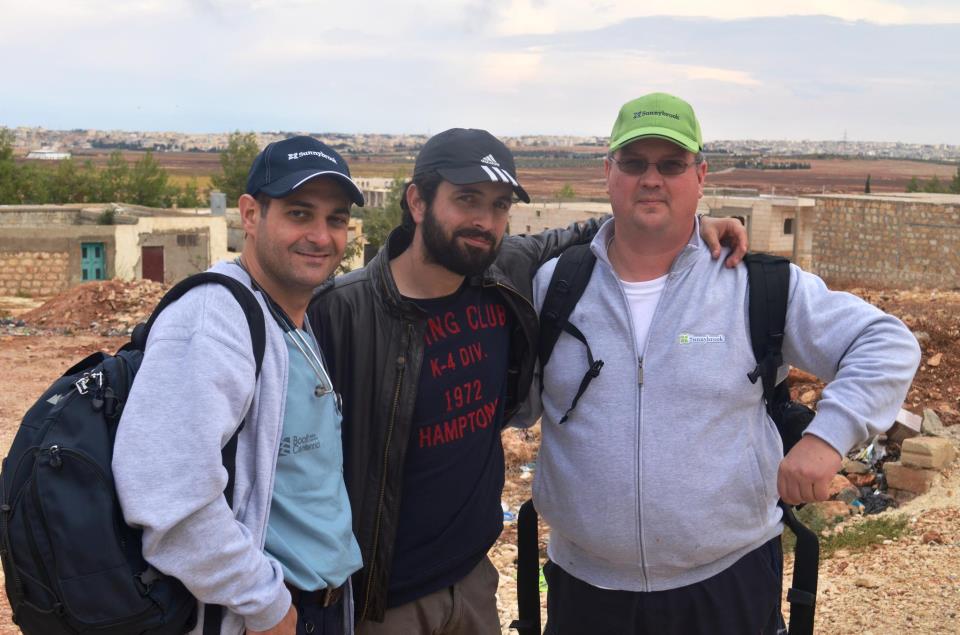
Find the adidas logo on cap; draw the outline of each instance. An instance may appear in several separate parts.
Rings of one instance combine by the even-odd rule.
[[[492,154],[488,154],[479,161],[482,163],[498,167],[500,166],[499,162],[494,158]]]

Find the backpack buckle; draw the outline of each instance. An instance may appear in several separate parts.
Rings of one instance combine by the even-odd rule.
[[[151,589],[154,582],[162,576],[154,567],[148,566],[149,567],[134,577],[135,583],[142,596],[146,596]]]

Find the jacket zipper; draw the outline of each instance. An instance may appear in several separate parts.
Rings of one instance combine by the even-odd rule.
[[[644,576],[644,582],[648,590],[650,582],[647,572],[645,552],[643,544],[642,505],[640,474],[642,464],[637,473],[637,492],[638,514],[638,533],[641,561],[641,566]],[[642,414],[643,397],[642,393],[644,374],[643,355],[638,357],[638,396],[639,406],[637,414],[638,421],[637,434],[638,432],[637,442],[638,466],[640,459],[642,429],[643,425]],[[651,318],[644,347],[644,352],[649,342],[653,324],[656,318],[664,296],[666,294],[672,272],[669,273],[657,305]],[[631,318],[631,337],[633,337],[632,326]]]
[[[536,314],[536,310],[532,302],[517,290],[505,284],[498,281],[494,281],[493,285],[483,285],[488,287],[493,286],[501,288],[506,290],[523,301],[530,309],[532,313]]]
[[[365,620],[369,610],[379,541],[387,474],[388,457],[399,404],[400,392],[404,374],[406,359],[404,354],[397,359],[398,374],[395,386],[393,403],[387,432],[382,465],[382,473],[377,508],[377,512],[374,526],[373,547],[364,598],[363,610],[358,623]],[[408,341],[412,341],[413,333],[413,324],[407,323],[407,335]],[[405,341],[403,347],[405,353],[409,343]]]

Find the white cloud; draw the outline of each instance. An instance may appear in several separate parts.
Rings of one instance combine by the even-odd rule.
[[[688,0],[666,3],[617,2],[602,0],[511,0],[500,3],[500,19],[494,29],[500,35],[541,34],[596,29],[618,23],[631,18],[656,16],[705,17],[726,20],[760,17],[772,17],[796,15],[824,15],[852,21],[861,20],[882,24],[929,24],[960,23],[960,4],[953,2],[913,2],[885,0],[784,0],[777,2],[766,0]]]
[[[528,90],[531,82],[536,81],[543,73],[544,56],[542,52],[536,51],[501,53],[495,52],[483,54],[473,61],[472,79],[478,82],[492,92],[497,93],[511,93]]]
[[[960,99],[952,73],[960,62],[958,28],[882,27],[876,23],[960,21],[960,2],[855,0],[835,4],[819,0],[777,2],[694,0],[663,5],[597,0],[485,0],[324,3],[307,0],[136,0],[122,4],[103,0],[0,0],[0,56],[18,61],[8,66],[0,91],[0,125],[38,124],[71,127],[115,127],[217,130],[236,128],[405,132],[434,131],[454,125],[482,126],[499,133],[606,133],[618,104],[655,89],[683,95],[698,107],[708,137],[776,133],[816,136],[816,130],[840,130],[875,114],[877,136],[895,134],[889,122],[904,120],[899,114],[919,102],[930,105],[924,117],[908,120],[917,133],[895,131],[906,139],[957,129],[949,118],[936,120]],[[869,23],[808,18],[746,22],[737,17],[816,12]],[[660,11],[691,18],[628,21]],[[692,18],[712,15],[724,22]]]

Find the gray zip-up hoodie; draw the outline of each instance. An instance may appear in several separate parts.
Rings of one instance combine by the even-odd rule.
[[[280,565],[263,554],[265,530],[271,502],[287,386],[288,358],[282,332],[267,312],[262,294],[255,294],[265,311],[266,347],[259,381],[255,381],[255,365],[250,334],[241,306],[224,286],[211,284],[191,290],[161,314],[150,333],[143,362],[133,386],[118,429],[112,464],[118,494],[127,523],[143,528],[143,555],[156,569],[180,579],[201,604],[196,633],[202,632],[204,602],[226,606],[220,633],[234,635],[247,629],[264,630],[279,622],[291,605]],[[238,438],[233,511],[222,496],[228,478],[219,453],[249,409],[250,415]],[[220,263],[210,269],[250,284],[249,276],[237,265]]]
[[[746,313],[748,275],[745,266],[727,270],[701,243],[697,231],[673,263],[652,321],[641,367],[627,301],[605,252],[615,226],[610,220],[590,245],[598,259],[588,286],[569,320],[586,335],[595,358],[606,362],[565,424],[558,426],[587,368],[586,352],[580,341],[562,333],[544,373],[542,440],[534,486],[535,507],[552,528],[548,555],[568,572],[596,586],[633,591],[659,591],[695,583],[715,575],[781,532],[776,476],[783,450],[776,428],[765,412],[760,381],[753,385],[746,376],[755,366]],[[909,330],[898,320],[850,294],[830,291],[819,278],[792,265],[783,360],[829,381],[807,433],[821,437],[843,455],[858,442],[891,426],[919,362],[919,346]],[[539,270],[534,285],[535,306],[541,307],[556,259]],[[537,389],[531,390],[535,417]]]

